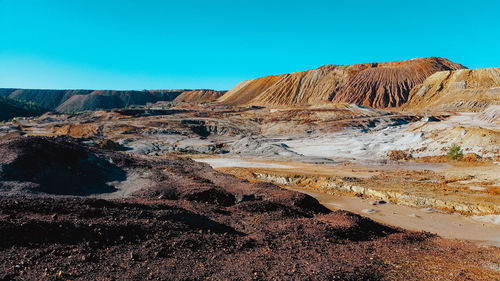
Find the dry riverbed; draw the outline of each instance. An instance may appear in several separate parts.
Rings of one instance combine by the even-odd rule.
[[[258,159],[206,158],[198,158],[197,161],[208,163],[218,170],[252,181],[266,181],[313,196],[331,210],[342,209],[368,217],[379,222],[407,229],[431,232],[446,238],[469,240],[489,245],[500,246],[500,225],[498,221],[500,202],[497,186],[500,166],[494,163],[426,163],[410,161],[400,162],[375,161],[362,163],[316,164],[288,161],[274,161]]]
[[[473,218],[457,214],[444,213],[431,208],[417,208],[399,205],[387,202],[365,198],[346,196],[336,196],[304,189],[290,188],[292,190],[299,191],[312,196],[329,209],[335,210],[342,209],[368,217],[378,222],[410,230],[431,232],[445,238],[467,240],[478,242],[482,244],[500,247],[500,225],[491,223],[478,221]]]

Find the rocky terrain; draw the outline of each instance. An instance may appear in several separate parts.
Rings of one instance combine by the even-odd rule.
[[[172,156],[164,158],[136,156],[118,152],[88,148],[68,140],[39,137],[12,138],[0,144],[3,160],[1,165],[2,193],[17,189],[17,195],[3,195],[0,199],[0,267],[3,280],[43,279],[174,279],[178,280],[195,279],[217,280],[224,279],[256,279],[405,280],[433,279],[438,276],[456,280],[492,280],[498,277],[497,265],[500,261],[499,252],[488,248],[481,248],[469,243],[441,239],[426,233],[411,232],[379,224],[365,218],[343,211],[331,212],[307,195],[263,183],[251,183],[214,171],[207,165]],[[69,169],[78,168],[75,176],[85,176],[84,172],[102,166],[126,171],[126,181],[134,181],[134,171],[140,171],[144,183],[129,195],[105,200],[97,198],[110,195],[109,190],[96,190],[93,196],[62,196],[72,193],[80,182],[73,180],[55,190],[45,190],[43,176],[62,172],[59,168],[67,165]],[[37,176],[15,175],[15,171],[24,173],[15,165],[35,165],[34,161],[46,161]],[[40,160],[27,157],[34,153],[45,154],[45,147],[51,147],[51,158]],[[126,185],[117,186],[117,194]],[[75,156],[62,157],[68,153]],[[18,189],[22,185],[29,189]]]
[[[250,180],[264,180],[289,186],[314,187],[329,193],[343,192],[385,200],[400,204],[418,207],[428,207],[471,215],[495,215],[499,213],[497,192],[500,179],[494,175],[500,172],[497,164],[500,147],[500,132],[491,118],[497,116],[494,107],[479,113],[463,115],[430,117],[369,109],[348,105],[311,108],[253,108],[233,110],[215,105],[174,110],[128,110],[102,111],[71,116],[47,114],[38,120],[19,120],[16,127],[4,128],[6,136],[19,135],[66,136],[78,138],[91,145],[116,147],[137,154],[161,156],[173,153],[190,156],[208,163],[225,163],[220,167],[245,166],[245,159],[256,160],[261,163],[254,165]],[[459,168],[455,163],[447,161],[444,155],[452,144],[460,145],[465,155],[463,164],[468,168],[460,171],[465,174],[444,174],[439,171],[453,165],[455,170]],[[288,162],[312,164],[306,169],[288,164]],[[370,170],[369,177],[365,179],[356,174],[361,170]],[[260,167],[276,167],[276,171],[254,171]],[[490,171],[488,175],[475,174],[475,171]],[[228,170],[224,172],[240,175],[239,171]],[[350,173],[344,172],[346,164]],[[469,189],[470,185],[481,190]],[[315,171],[312,175],[304,171]]]
[[[352,103],[368,107],[381,108],[400,106],[407,101],[409,92],[414,86],[423,82],[427,77],[436,72],[446,70],[457,70],[465,67],[442,58],[419,58],[413,60],[382,63],[369,63],[350,65],[326,65],[314,70],[303,71],[288,74],[269,76],[241,82],[218,100],[223,103],[230,105],[262,105],[266,106],[275,105],[322,105],[332,101],[338,103]]]
[[[500,280],[500,113],[498,69],[469,69],[441,58],[420,58],[406,61],[343,66],[327,65],[315,70],[259,78],[243,82],[228,92],[207,90],[84,91],[0,89],[0,94],[8,105],[46,107],[34,117],[17,117],[0,123],[0,280],[71,280],[75,279],[194,280]]]

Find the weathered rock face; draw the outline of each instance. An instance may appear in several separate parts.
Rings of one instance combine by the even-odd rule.
[[[197,104],[214,101],[216,100],[223,95],[227,91],[220,91],[201,89],[203,90],[194,90],[186,91],[181,94],[174,99],[174,102],[181,102]]]
[[[430,196],[424,192],[415,192],[411,193],[385,189],[379,189],[367,186],[357,179],[353,182],[333,177],[301,175],[282,175],[271,172],[267,172],[253,171],[251,174],[255,179],[284,186],[299,187],[311,189],[330,194],[351,194],[394,202],[400,205],[415,207],[419,208],[426,207],[430,207],[450,212],[458,212],[463,214],[474,215],[497,214],[500,210],[500,206],[492,202],[475,202],[472,200],[468,201],[461,198],[445,198],[441,196]]]
[[[419,58],[414,60],[383,63],[370,63],[350,65],[326,65],[317,69],[280,75],[268,76],[242,82],[219,99],[220,102],[231,105],[288,105],[323,104],[331,101],[341,103],[353,103],[369,107],[381,108],[398,106],[406,102],[409,93],[413,86],[423,82],[428,76],[438,71],[465,68],[444,58]]]
[[[403,107],[408,110],[413,110],[474,111],[479,111],[491,105],[500,104],[500,68],[489,68],[485,69],[477,69],[471,70],[465,69],[453,71],[448,71],[438,72],[430,76],[421,84],[414,87],[410,94],[408,103]]]
[[[481,121],[491,123],[489,124],[500,126],[500,105],[491,105],[479,114],[476,119]]]

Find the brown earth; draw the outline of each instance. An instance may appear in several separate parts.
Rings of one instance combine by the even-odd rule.
[[[60,136],[68,136],[76,138],[88,137],[95,136],[100,134],[100,127],[94,124],[80,124],[74,123],[76,124],[69,124],[56,128],[54,128],[54,134]]]
[[[213,170],[208,165],[194,162],[190,159],[173,157],[141,157],[118,152],[89,149],[68,140],[30,137],[20,140],[15,139],[2,144],[6,164],[51,146],[52,155],[66,155],[70,149],[104,158],[129,174],[135,170],[143,172],[152,182],[128,198],[110,200],[25,193],[0,197],[0,280],[87,280],[91,279],[172,280],[251,280],[275,279],[312,280],[433,280],[439,278],[454,280],[494,280],[499,278],[500,253],[497,248],[479,247],[469,243],[442,239],[425,233],[412,232],[386,226],[345,211],[330,212],[310,196],[264,183],[251,183]],[[51,163],[67,163],[67,157],[52,157]],[[67,189],[78,183],[77,179],[67,182]],[[43,161],[24,157],[24,161]]]
[[[174,102],[181,102],[199,104],[208,102],[212,102],[216,100],[220,97],[225,93],[225,91],[203,90],[191,90],[189,91],[185,91],[174,99]]]
[[[500,68],[488,68],[486,69],[474,69],[470,70],[466,69],[451,71],[438,72],[430,76],[421,84],[413,88],[409,96],[408,103],[402,107],[407,110],[432,111],[480,111],[491,105],[500,105]]]
[[[465,68],[446,59],[445,58],[419,58],[410,60],[384,63],[370,63],[350,65],[326,65],[314,70],[309,70],[287,74],[268,76],[242,82],[219,99],[222,103],[230,105],[262,105],[266,106],[287,105],[322,104],[329,102],[352,103],[369,107],[381,108],[399,106],[405,102],[412,87],[424,81],[426,77],[438,71]]]
[[[390,150],[388,153],[388,158],[394,161],[405,160],[409,160],[413,158],[410,154],[404,151],[398,150]]]

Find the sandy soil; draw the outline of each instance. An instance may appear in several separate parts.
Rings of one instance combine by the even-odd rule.
[[[443,213],[430,209],[421,209],[398,205],[388,202],[384,204],[380,204],[372,205],[378,201],[371,199],[366,199],[348,196],[337,196],[303,189],[289,188],[293,190],[305,193],[315,198],[325,206],[333,210],[346,210],[364,216],[368,217],[378,222],[410,230],[431,232],[445,238],[468,240],[478,242],[482,244],[500,247],[500,225],[484,222],[477,221],[472,218],[456,214]]]
[[[208,164],[214,168],[235,167],[263,168],[286,168],[284,169],[292,168],[292,166],[266,162],[254,160],[246,160],[231,158],[191,158],[198,162],[202,162]]]

